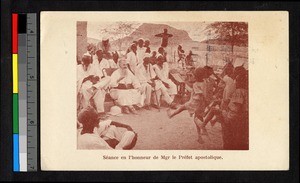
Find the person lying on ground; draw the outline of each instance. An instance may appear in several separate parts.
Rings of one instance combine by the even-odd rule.
[[[110,120],[106,114],[107,113],[98,113],[92,108],[86,108],[81,111],[78,115],[78,122],[83,126],[78,135],[77,146],[78,149],[131,149],[135,146],[137,139],[137,135],[129,125],[124,124]]]

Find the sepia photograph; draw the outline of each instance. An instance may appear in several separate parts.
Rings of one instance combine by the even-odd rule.
[[[147,170],[287,170],[289,166],[289,124],[288,89],[289,43],[288,13],[279,11],[263,12],[233,11],[210,12],[192,11],[132,11],[116,12],[112,11],[96,12],[45,12],[41,13],[41,122],[41,170],[126,170],[142,171]]]
[[[76,59],[77,84],[77,122],[73,121],[77,128],[77,150],[101,149],[131,150],[249,150],[248,53],[248,22],[228,21],[171,22],[157,21],[153,22],[123,21],[106,22],[88,21],[76,21]]]

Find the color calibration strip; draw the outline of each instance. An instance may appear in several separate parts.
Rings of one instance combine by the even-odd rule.
[[[13,144],[13,170],[16,172],[37,171],[37,79],[37,70],[36,68],[37,62],[36,26],[36,14],[12,14],[12,25],[13,53],[12,57],[13,65]]]
[[[13,171],[17,172],[20,171],[19,152],[19,115],[18,108],[19,110],[18,99],[18,14],[13,14],[12,17],[12,59],[13,79]]]

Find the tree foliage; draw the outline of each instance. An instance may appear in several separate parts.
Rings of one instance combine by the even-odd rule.
[[[137,27],[137,23],[133,22],[116,22],[116,24],[112,26],[107,27],[102,29],[100,29],[100,34],[103,35],[107,35],[112,40],[119,40],[118,43],[120,48],[122,44],[120,39],[128,35],[133,32],[136,28]]]
[[[222,42],[224,42],[231,45],[232,49],[232,53],[233,51],[233,47],[236,46],[248,46],[248,24],[245,22],[214,22],[207,27],[207,31],[212,33],[211,34],[215,37],[213,38],[216,39]]]

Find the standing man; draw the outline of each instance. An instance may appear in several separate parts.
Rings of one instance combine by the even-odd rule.
[[[136,53],[138,61],[137,65],[140,64],[144,63],[143,62],[143,61],[145,54],[146,48],[144,46],[144,42],[143,38],[140,38],[138,41],[137,45],[137,49]]]
[[[159,34],[154,35],[157,37],[161,37],[162,38],[161,47],[162,47],[166,48],[168,45],[168,39],[174,35],[170,34],[169,34],[167,29],[164,29],[164,32]]]
[[[138,65],[137,49],[137,48],[136,44],[132,43],[130,47],[130,51],[131,52],[127,53],[126,58],[127,63],[129,66],[129,70],[134,74],[135,74],[137,63]]]
[[[151,53],[150,44],[150,40],[148,39],[146,39],[144,43],[144,48],[145,46],[146,50],[145,52],[150,54]]]
[[[105,36],[103,37],[102,38],[102,42],[99,42],[97,46],[98,51],[99,49],[103,51],[103,57],[106,59],[111,59],[112,57],[111,52],[110,48],[111,50],[111,44],[110,46],[109,38]]]

